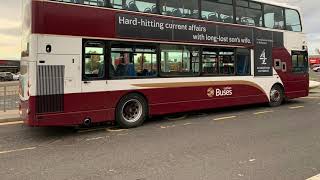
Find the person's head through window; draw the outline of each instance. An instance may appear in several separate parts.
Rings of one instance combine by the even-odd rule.
[[[92,74],[99,74],[99,71],[101,71],[101,65],[102,67],[100,60],[100,56],[98,55],[91,55],[91,68]]]
[[[123,53],[121,53],[119,58],[120,62],[121,65],[125,65],[126,64],[125,59],[125,54]]]
[[[118,76],[125,76],[129,73],[127,73],[128,68],[127,67],[129,60],[129,59],[125,57],[128,57],[127,54],[123,53],[120,53],[120,57],[118,58],[119,60],[119,64],[117,65],[116,74]]]

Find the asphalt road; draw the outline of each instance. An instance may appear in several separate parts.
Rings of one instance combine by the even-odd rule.
[[[142,127],[128,130],[117,129],[110,126],[103,126],[75,131],[69,128],[32,128],[19,124],[0,124],[0,179],[30,179],[34,180],[39,179],[65,179],[70,180],[74,179],[133,180],[176,180],[225,180],[302,180],[320,174],[320,93],[312,93],[310,97],[295,100],[276,108],[271,108],[261,105],[207,111],[196,114],[191,114],[184,119],[170,120],[161,117],[150,120]]]
[[[315,72],[311,70],[310,72],[310,76],[312,80],[320,81],[320,72]]]

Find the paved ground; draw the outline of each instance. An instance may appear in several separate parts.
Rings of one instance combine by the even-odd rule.
[[[227,179],[242,180],[303,180],[320,173],[320,93],[312,93],[312,97],[295,100],[277,108],[269,108],[263,105],[207,111],[202,114],[189,115],[187,118],[178,120],[166,120],[162,117],[150,120],[143,127],[127,130],[118,130],[111,127],[97,127],[93,129],[76,131],[69,128],[34,128],[26,127],[19,122],[0,125],[0,179],[66,179],[143,180],[151,180],[155,179],[164,180],[170,179],[197,180]]]
[[[311,70],[310,73],[310,78],[311,80],[320,81],[320,72],[315,72]]]
[[[12,81],[8,82],[0,82],[0,117],[4,110],[13,110],[18,109],[19,96],[18,95],[18,82],[16,81]],[[6,87],[6,88],[3,87],[7,86]],[[6,91],[6,93],[3,92]],[[3,95],[7,94],[6,95],[6,96]],[[1,120],[1,116],[0,118]]]

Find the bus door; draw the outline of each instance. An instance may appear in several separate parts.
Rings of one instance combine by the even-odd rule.
[[[83,103],[82,107],[86,110],[104,109],[106,104],[106,100],[105,94],[107,89],[106,78],[107,72],[105,66],[106,62],[106,58],[105,54],[106,50],[105,43],[100,41],[85,41],[83,44],[82,72],[82,80],[81,84],[82,94],[81,99]]]

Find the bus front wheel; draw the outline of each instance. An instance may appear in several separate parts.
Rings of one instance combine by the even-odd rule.
[[[147,117],[148,109],[147,103],[144,97],[138,94],[134,93],[133,94],[129,94],[123,97],[119,102],[116,109],[116,122],[123,128],[132,128],[136,127],[141,126]]]
[[[276,107],[281,105],[284,100],[284,91],[282,87],[279,85],[277,84],[273,86],[270,92],[270,100],[269,105],[272,107]]]

